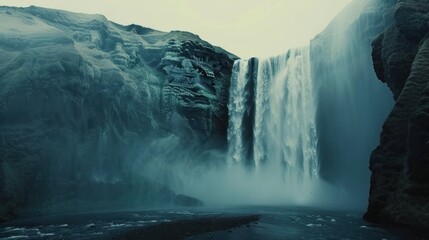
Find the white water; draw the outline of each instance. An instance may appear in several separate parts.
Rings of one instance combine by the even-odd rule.
[[[317,175],[318,169],[317,146],[316,126],[315,122],[316,104],[314,98],[313,82],[311,78],[309,56],[308,48],[291,50],[288,54],[262,61],[261,67],[264,68],[264,63],[269,62],[273,72],[267,78],[267,75],[260,75],[257,81],[270,86],[269,91],[257,89],[257,93],[262,90],[262,94],[258,96],[263,100],[268,98],[268,110],[263,106],[266,104],[260,104],[255,112],[261,112],[256,116],[264,118],[256,121],[263,123],[259,126],[254,127],[263,129],[256,131],[255,138],[265,143],[265,147],[258,146],[254,151],[263,151],[257,156],[266,156],[266,161],[279,161],[284,167],[285,177],[304,178],[310,178]],[[256,135],[264,129],[267,131],[266,136]],[[256,159],[254,160],[259,162],[263,159]]]
[[[242,130],[241,125],[244,115],[246,109],[245,102],[245,97],[244,93],[245,85],[247,81],[246,77],[248,69],[247,65],[248,61],[246,60],[234,61],[233,70],[231,80],[231,88],[230,97],[228,105],[229,113],[228,141],[229,145],[229,154],[228,152],[229,159],[235,162],[240,162],[242,159],[242,152],[244,147],[242,135]]]
[[[318,174],[317,140],[315,119],[316,109],[313,86],[310,69],[309,52],[308,48],[291,50],[286,54],[276,57],[260,60],[256,84],[255,115],[255,122],[253,127],[254,139],[253,149],[254,155],[254,164],[258,170],[268,167],[280,170],[284,180],[289,183],[298,184],[311,181],[313,177],[317,178]],[[228,137],[229,145],[229,157],[238,162],[249,162],[245,157],[244,148],[242,138],[244,128],[241,124],[244,117],[245,107],[251,107],[244,104],[246,92],[244,86],[247,81],[246,77],[249,61],[239,60],[234,65],[230,96],[230,116]]]

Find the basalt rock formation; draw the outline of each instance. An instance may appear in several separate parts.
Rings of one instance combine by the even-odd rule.
[[[32,207],[43,208],[77,206],[81,200],[108,199],[133,199],[134,203],[161,203],[163,198],[167,202],[201,202],[180,195],[175,200],[175,194],[162,185],[147,179],[136,166],[136,162],[143,163],[152,156],[153,145],[160,145],[147,140],[169,135],[175,142],[185,139],[187,144],[194,142],[205,143],[209,146],[222,147],[226,144],[227,114],[227,102],[231,70],[235,56],[202,40],[194,34],[178,31],[162,32],[136,25],[123,26],[109,21],[103,16],[73,13],[36,7],[22,8],[0,7],[0,215],[9,216],[16,214],[18,210]],[[169,146],[173,151],[176,146]]]
[[[372,42],[373,48],[372,53],[374,68],[379,79],[387,84],[394,94],[396,102],[392,111],[384,124],[379,146],[372,153],[370,161],[370,168],[372,172],[368,211],[365,215],[366,220],[388,223],[398,223],[410,225],[428,227],[429,223],[429,33],[429,1],[421,0],[399,0],[394,10],[394,22]]]

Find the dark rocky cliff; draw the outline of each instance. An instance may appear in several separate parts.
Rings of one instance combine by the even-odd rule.
[[[111,22],[101,15],[79,14],[35,7],[23,8],[0,7],[0,214],[13,215],[20,209],[35,206],[42,208],[56,205],[60,208],[79,205],[77,201],[98,199],[125,198],[133,199],[136,204],[151,202],[159,203],[157,196],[163,195],[169,202],[174,194],[164,186],[147,180],[141,169],[136,167],[136,159],[143,163],[148,160],[154,144],[149,139],[172,135],[177,141],[186,140],[187,146],[196,141],[199,145],[222,147],[226,144],[228,90],[232,66],[235,56],[202,40],[194,34],[176,31],[166,33],[136,25],[122,26]],[[171,145],[158,151],[172,151],[179,145]]]
[[[394,22],[372,42],[373,50],[372,54],[375,70],[379,79],[387,84],[395,96],[396,103],[388,118],[384,124],[379,145],[371,155],[370,168],[372,172],[368,211],[365,215],[366,220],[388,223],[397,223],[429,227],[429,33],[429,0],[399,0],[394,10]]]

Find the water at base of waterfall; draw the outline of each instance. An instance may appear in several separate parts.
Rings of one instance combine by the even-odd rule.
[[[181,220],[193,219],[197,221],[201,218],[224,216],[238,216],[256,214],[260,216],[259,221],[224,230],[193,235],[189,233],[185,239],[197,240],[202,239],[245,239],[249,240],[270,239],[348,239],[352,240],[411,239],[424,239],[423,233],[400,230],[392,232],[366,222],[362,220],[362,213],[333,211],[304,208],[269,207],[244,207],[240,208],[188,208],[123,212],[79,214],[43,217],[30,219],[25,219],[0,225],[0,239],[121,239],[122,234],[135,230],[168,223],[170,227],[181,229]],[[152,238],[143,237],[142,239],[158,239],[155,232]],[[198,228],[191,231],[198,232]],[[411,232],[417,236],[410,236]]]

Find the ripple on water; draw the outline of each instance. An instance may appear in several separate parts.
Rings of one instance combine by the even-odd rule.
[[[52,236],[56,235],[53,233],[40,233],[39,231],[38,235],[41,237],[45,237]]]
[[[307,227],[320,227],[323,225],[321,224],[317,224],[309,223],[311,224],[306,224]]]
[[[1,232],[4,233],[9,233],[19,231],[24,231],[27,229],[25,228],[17,228],[11,227],[7,227]]]
[[[84,226],[87,228],[92,228],[96,227],[95,223],[90,223]]]
[[[195,215],[194,213],[187,211],[171,211],[167,213],[172,214],[187,215]]]
[[[17,239],[28,239],[29,237],[25,235],[14,235],[16,236],[11,236],[3,238],[0,238],[2,240]]]
[[[119,224],[121,223],[115,224],[116,223],[112,223],[107,226],[107,227],[114,228],[123,227],[126,225],[124,224]]]

